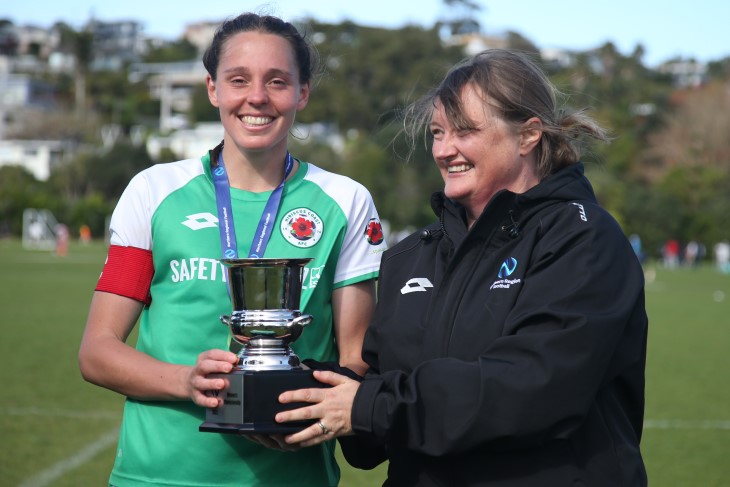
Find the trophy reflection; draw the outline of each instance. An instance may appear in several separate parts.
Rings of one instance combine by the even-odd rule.
[[[301,335],[304,327],[314,319],[311,315],[303,315],[299,310],[303,268],[311,259],[226,259],[220,260],[226,269],[233,308],[233,314],[221,316],[221,320],[230,330],[235,343],[239,345],[238,362],[230,373],[208,375],[227,379],[229,385],[221,391],[210,391],[223,399],[222,406],[206,409],[206,420],[198,429],[204,432],[247,434],[286,434],[298,431],[309,425],[312,421],[276,423],[273,417],[280,411],[301,407],[303,403],[281,404],[277,398],[283,391],[325,386],[313,378],[312,371],[301,368],[299,357],[288,346]]]

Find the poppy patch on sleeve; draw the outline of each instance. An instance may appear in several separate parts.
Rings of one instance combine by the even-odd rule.
[[[382,243],[384,238],[381,222],[376,218],[371,218],[366,226],[364,233],[370,245],[378,245]]]

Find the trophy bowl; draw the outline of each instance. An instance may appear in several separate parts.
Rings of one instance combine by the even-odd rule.
[[[232,314],[221,316],[221,321],[230,329],[232,338],[243,347],[238,351],[239,361],[237,368],[248,370],[262,370],[299,368],[299,359],[288,346],[301,335],[303,327],[310,323],[313,319],[311,315],[303,315],[298,309],[300,304],[303,267],[313,259],[270,259],[222,259],[222,263],[226,268],[233,310]]]
[[[264,310],[291,311],[299,309],[302,286],[302,273],[304,267],[312,258],[285,259],[247,258],[249,259],[222,259],[221,263],[226,267],[233,308],[233,313],[251,310],[259,311]]]

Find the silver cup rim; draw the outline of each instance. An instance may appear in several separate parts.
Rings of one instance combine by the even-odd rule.
[[[281,267],[304,266],[309,262],[313,260],[313,258],[235,258],[231,259],[220,259],[220,262],[224,265],[230,267]]]

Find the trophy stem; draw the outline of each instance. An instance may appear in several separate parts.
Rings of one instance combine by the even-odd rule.
[[[255,371],[272,370],[281,370],[300,369],[301,367],[299,358],[282,339],[271,339],[255,338],[250,340],[242,350],[238,354],[239,360],[236,369],[241,370],[251,370]]]

